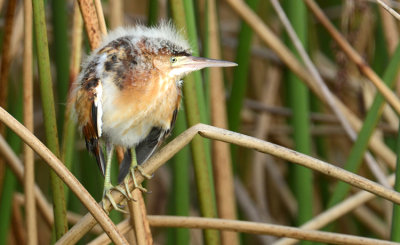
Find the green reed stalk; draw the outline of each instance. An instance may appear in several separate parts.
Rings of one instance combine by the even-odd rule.
[[[51,74],[46,25],[44,9],[44,5],[42,0],[33,0],[33,9],[34,25],[36,41],[37,54],[40,82],[40,86],[45,128],[46,138],[48,148],[58,157],[60,156],[59,149],[59,145],[56,120]],[[56,239],[59,239],[68,229],[66,214],[65,196],[63,183],[59,177],[51,169],[50,178],[51,176],[51,181],[54,210],[54,219]]]
[[[10,168],[6,165],[4,176],[4,185],[1,193],[0,200],[0,216],[2,217],[0,220],[0,245],[6,245],[8,240],[8,235],[10,230],[12,210],[12,197],[14,194],[17,184],[16,178],[14,174]],[[9,142],[14,151],[15,150],[13,145]]]
[[[172,182],[171,195],[171,214],[179,216],[189,216],[190,200],[190,193],[189,186],[190,188],[189,172],[190,150],[188,146],[186,146],[174,156],[171,161],[171,165],[173,173]],[[184,228],[178,228],[173,230],[172,236],[168,240],[167,244],[182,245],[188,245],[190,242],[190,237],[189,230]],[[173,133],[174,137],[176,137],[187,129],[184,112],[182,109],[178,114],[175,126]]]
[[[193,155],[195,174],[197,182],[197,189],[199,198],[201,214],[205,217],[217,217],[215,198],[215,193],[213,187],[211,159],[209,144],[206,146],[205,141],[199,136],[195,136],[191,143],[191,147]],[[200,74],[197,72],[186,77],[183,89],[184,93],[184,102],[188,126],[192,126],[198,123],[208,121],[208,115],[205,108],[204,92]],[[178,28],[187,31],[189,42],[194,45],[192,46],[194,55],[198,55],[196,26],[194,19],[193,3],[189,0],[185,0],[183,5],[181,0],[174,0],[170,2],[173,18]],[[215,244],[219,244],[219,232],[215,230],[204,230],[205,240],[207,245]]]
[[[158,20],[158,0],[149,0],[148,11],[148,26],[153,26],[157,24]]]
[[[296,151],[309,155],[311,154],[311,135],[310,130],[309,95],[309,91],[306,85],[293,73],[289,71],[288,78],[288,82],[289,102],[293,112],[292,122],[293,126],[293,134]],[[298,214],[296,222],[300,225],[312,218],[313,212],[313,177],[311,170],[299,165],[293,165],[293,183],[294,193],[298,202]],[[300,40],[305,47],[308,45],[307,37],[308,33],[307,28],[307,11],[305,5],[302,1],[292,0],[285,1],[287,7],[286,10],[288,17]],[[290,42],[289,46],[292,51],[296,53],[294,45]],[[300,244],[311,244],[311,242],[304,241]]]
[[[68,17],[67,4],[66,0],[52,0],[51,3],[52,11],[53,31],[54,43],[53,47],[55,59],[56,77],[56,82],[58,107],[59,123],[59,128],[63,129],[65,105],[67,101],[67,97],[69,85],[69,51],[68,24]]]

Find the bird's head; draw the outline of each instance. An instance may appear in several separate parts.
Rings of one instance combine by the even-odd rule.
[[[226,67],[235,66],[238,64],[231,62],[222,60],[218,60],[200,57],[193,56],[189,54],[176,54],[172,53],[164,56],[159,56],[154,58],[153,61],[155,67],[160,70],[167,73],[170,77],[181,78],[191,72],[205,68],[210,67]]]
[[[182,78],[189,73],[198,70],[208,67],[225,67],[236,66],[237,64],[232,62],[192,56],[192,52],[188,42],[174,27],[170,22],[164,22],[159,25],[151,28],[139,25],[131,29],[121,28],[111,33],[103,42],[106,44],[123,37],[129,37],[130,43],[135,50],[136,54],[132,56],[138,59],[134,62],[139,66],[143,66],[142,69],[154,68],[159,72],[177,80]]]

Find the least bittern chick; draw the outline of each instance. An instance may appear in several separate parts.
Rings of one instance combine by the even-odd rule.
[[[222,67],[237,66],[232,62],[203,58],[192,56],[189,44],[169,23],[164,23],[156,27],[150,28],[139,26],[130,29],[120,28],[106,36],[101,46],[90,55],[84,64],[77,82],[77,87],[72,97],[75,101],[75,110],[79,126],[85,138],[87,150],[95,156],[98,166],[105,177],[103,200],[107,197],[115,209],[122,211],[116,204],[109,192],[113,189],[117,189],[128,199],[132,198],[126,176],[130,173],[136,187],[143,188],[135,183],[134,172],[137,166],[145,162],[169,135],[174,125],[181,101],[182,93],[182,78],[189,73],[207,67]],[[117,188],[112,186],[110,179],[110,167],[114,146],[120,146],[127,150],[120,166],[118,181],[125,183],[125,188]],[[103,144],[106,150],[106,161],[103,155]]]

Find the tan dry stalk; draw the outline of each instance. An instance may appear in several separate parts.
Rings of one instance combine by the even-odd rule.
[[[89,39],[89,42],[92,50],[96,49],[100,44],[101,42],[101,34],[98,20],[96,10],[93,4],[93,0],[78,0],[79,5],[81,10],[81,12],[85,25]]]
[[[139,204],[141,213],[141,215],[143,218],[143,224],[145,232],[146,240],[146,245],[151,245],[153,244],[153,240],[149,222],[146,208],[142,192],[140,192],[141,198],[138,199]]]
[[[132,192],[133,200],[128,201],[128,205],[130,214],[130,218],[131,226],[135,229],[136,243],[139,245],[149,245],[153,244],[153,242],[147,218],[146,210],[144,206],[144,201],[142,193],[139,189],[134,189]]]
[[[226,219],[236,219],[236,205],[234,191],[232,163],[229,144],[214,140],[212,149],[214,181],[215,181],[215,188],[217,203],[218,217]],[[211,115],[212,125],[221,128],[228,128],[226,106],[225,93],[222,69],[220,68],[210,69],[210,75]],[[216,2],[215,0],[207,0],[208,12],[208,25],[209,49],[210,58],[217,59],[221,59],[220,41],[217,15]],[[239,242],[237,234],[232,232],[221,232],[221,244],[226,245],[238,245]]]
[[[235,180],[235,192],[237,199],[238,205],[244,215],[245,219],[253,222],[268,223],[278,223],[274,220],[273,220],[269,213],[262,210],[256,206],[255,202],[251,198],[249,193],[241,181],[236,177]],[[272,243],[276,238],[268,236],[256,236],[262,243],[267,245]]]
[[[82,57],[81,53],[82,47],[83,33],[82,29],[83,23],[82,17],[80,13],[78,2],[74,2],[73,18],[72,33],[71,32],[72,37],[71,46],[70,69],[69,73],[70,79],[69,91],[73,90],[74,88],[75,80],[79,73],[80,69],[81,61]],[[71,106],[69,102],[66,106]]]
[[[377,0],[375,1],[379,4],[394,17],[398,20],[400,20],[400,15],[394,10],[386,4],[387,0]]]
[[[390,13],[382,6],[383,7],[379,7],[379,12],[381,16],[382,26],[383,24],[383,29],[388,49],[390,56],[394,53],[396,47],[399,41],[399,36],[398,27],[397,29],[396,21]]]
[[[101,0],[94,0],[96,11],[97,12],[97,16],[99,23],[99,27],[101,32],[103,36],[107,34],[107,30],[106,26],[105,19],[101,2]],[[110,4],[112,3],[111,1]]]
[[[252,172],[252,188],[254,191],[256,202],[263,212],[268,212],[267,203],[267,198],[265,188],[266,184],[266,180],[264,164],[266,160],[265,154],[255,151],[253,155],[254,161],[253,159]],[[277,98],[279,87],[279,82],[281,78],[281,72],[278,68],[274,66],[267,67],[266,76],[268,75],[268,80],[265,76],[263,87],[261,93],[261,100],[260,102],[267,105],[271,105],[275,103]],[[254,136],[255,138],[264,139],[267,137],[271,124],[271,114],[261,113],[258,117],[255,128]]]
[[[398,243],[383,240],[367,238],[356,236],[339,234],[335,233],[309,230],[296,228],[286,226],[249,222],[245,221],[227,220],[211,218],[193,217],[163,216],[153,215],[149,217],[150,225],[156,227],[179,227],[199,229],[210,229],[229,230],[239,232],[254,234],[295,237],[299,239],[323,242],[334,244],[352,244],[357,245],[361,244],[366,245],[386,244],[394,245]],[[129,221],[127,220],[121,222],[118,226],[121,230],[124,229],[130,228]]]
[[[109,8],[109,21],[110,25],[109,25],[111,29],[114,29],[120,26],[123,26],[124,24],[124,2],[121,0],[113,0],[112,2],[112,6],[113,7]]]
[[[33,107],[33,83],[32,60],[32,3],[28,0],[24,0],[24,38],[23,71],[23,98],[24,102],[23,111],[23,118],[25,127],[30,131],[33,132],[34,128]],[[28,145],[24,144],[23,153],[23,157],[25,166],[24,177],[25,205],[27,233],[27,244],[32,245],[38,244],[37,226],[35,200],[35,195],[34,188],[35,190],[34,159],[34,153]]]

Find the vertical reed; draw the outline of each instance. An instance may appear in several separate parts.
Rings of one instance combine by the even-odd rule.
[[[33,132],[34,128],[33,107],[33,83],[32,60],[32,8],[31,1],[25,0],[24,3],[24,50],[23,73],[23,87],[24,113],[23,111],[24,124],[26,128]],[[38,243],[36,212],[35,198],[34,194],[35,180],[35,176],[34,172],[35,168],[34,161],[34,153],[28,145],[24,144],[24,149],[23,149],[25,169],[24,174],[25,207],[27,234],[27,244],[34,245]]]
[[[215,202],[215,196],[213,188],[212,169],[209,159],[210,155],[209,149],[202,138],[196,135],[192,141],[191,146],[193,157],[197,188],[199,198],[201,214],[205,217],[217,217]],[[184,97],[184,102],[186,110],[186,116],[189,127],[198,123],[207,121],[207,114],[205,111],[205,106],[204,93],[201,81],[200,73],[196,72],[195,73],[186,77],[183,89]],[[198,54],[196,26],[194,20],[193,3],[189,0],[182,1],[178,0],[175,0],[170,2],[174,20],[178,28],[186,31],[189,41],[192,45],[194,55]],[[207,245],[215,244],[219,244],[219,233],[215,230],[205,230],[205,241]]]
[[[293,114],[291,119],[293,130],[293,137],[296,151],[309,155],[311,154],[311,137],[309,117],[310,112],[309,99],[309,90],[300,80],[296,75],[291,72],[288,75],[288,84],[289,104]],[[293,185],[294,193],[297,199],[298,207],[298,214],[296,222],[299,226],[313,217],[313,175],[311,170],[302,166],[294,165],[293,168]],[[302,1],[290,0],[285,2],[287,7],[286,9],[288,17],[303,46],[307,49],[308,37],[308,32],[307,28],[308,24],[306,7]],[[289,46],[293,53],[296,50],[292,43],[290,42]],[[308,242],[304,242],[304,244],[311,244]]]
[[[47,36],[47,31],[45,19],[44,4],[42,0],[33,0],[33,12],[36,42],[37,58],[39,71],[41,95],[44,118],[47,147],[58,157],[60,156],[59,149],[59,145],[54,100],[51,75]],[[55,229],[56,239],[59,239],[68,229],[66,214],[66,209],[64,189],[63,183],[52,169],[50,174],[52,194],[54,209],[53,208],[55,223]]]

